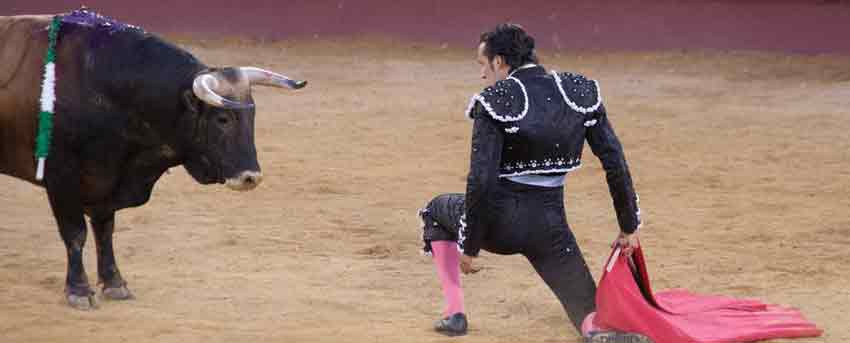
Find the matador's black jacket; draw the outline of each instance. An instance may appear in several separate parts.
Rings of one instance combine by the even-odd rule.
[[[459,246],[466,255],[477,256],[487,227],[483,224],[486,214],[488,195],[497,187],[502,178],[532,174],[545,175],[563,175],[580,167],[585,139],[602,163],[621,231],[632,234],[640,224],[638,201],[621,145],[608,119],[597,82],[577,74],[549,72],[539,65],[530,65],[516,70],[506,79],[498,82],[472,97],[466,115],[474,121],[470,168],[465,196],[465,214],[460,219]]]

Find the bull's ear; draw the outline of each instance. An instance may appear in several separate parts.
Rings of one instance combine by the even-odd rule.
[[[184,91],[183,96],[183,100],[185,105],[187,109],[195,113],[200,113],[201,109],[201,105],[200,101],[191,89]]]

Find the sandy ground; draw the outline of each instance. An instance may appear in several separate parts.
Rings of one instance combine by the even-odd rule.
[[[212,65],[258,65],[310,80],[310,86],[299,93],[257,88],[257,145],[266,180],[257,190],[244,194],[195,184],[181,167],[162,177],[149,205],[119,212],[116,242],[119,265],[137,299],[129,302],[101,302],[98,311],[78,312],[65,305],[62,295],[66,256],[43,191],[6,176],[0,180],[0,342],[450,342],[429,330],[443,305],[431,261],[420,255],[419,224],[415,211],[437,193],[464,190],[471,124],[461,116],[470,95],[482,87],[471,50],[373,40],[346,42],[293,41],[269,44],[241,41],[181,40],[181,44]],[[846,58],[735,52],[659,52],[544,54],[548,67],[584,73],[600,81],[610,115],[626,149],[646,221],[642,236],[655,288],[685,287],[698,292],[750,297],[796,306],[826,330],[823,337],[798,342],[845,342],[850,340],[850,266],[850,216],[850,112],[850,63]],[[557,302],[523,258],[485,254],[477,261],[487,269],[464,279],[472,331],[461,342],[567,342],[579,340]],[[597,278],[617,228],[602,170],[592,159],[568,178],[567,216]],[[85,253],[89,277],[97,279],[92,238]]]

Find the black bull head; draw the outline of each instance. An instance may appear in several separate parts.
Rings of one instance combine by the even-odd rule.
[[[187,110],[191,113],[187,117],[193,128],[189,144],[190,150],[184,166],[195,180],[203,184],[224,183],[230,188],[236,190],[252,190],[262,181],[262,174],[258,163],[254,139],[254,123],[255,111],[251,91],[251,85],[259,85],[290,89],[298,89],[306,86],[306,81],[297,81],[276,73],[253,67],[239,67],[205,71],[195,77],[191,91],[185,91],[184,100]]]

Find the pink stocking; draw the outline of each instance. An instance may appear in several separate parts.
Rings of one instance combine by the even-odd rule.
[[[431,243],[433,254],[433,258],[442,286],[443,294],[446,301],[446,308],[443,314],[446,316],[464,312],[464,306],[463,291],[461,286],[459,262],[460,254],[458,250],[457,243],[452,241],[432,241]]]

